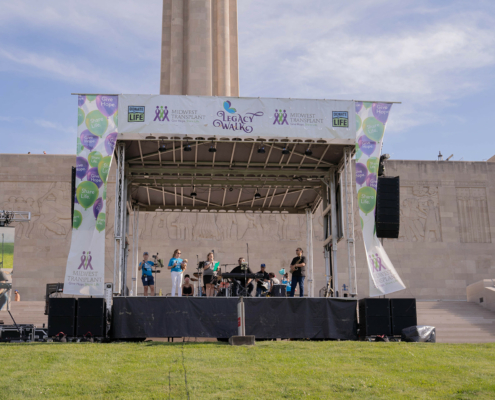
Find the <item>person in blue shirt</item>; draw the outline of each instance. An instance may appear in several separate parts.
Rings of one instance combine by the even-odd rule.
[[[143,252],[143,261],[139,265],[138,270],[142,270],[142,280],[144,288],[144,296],[148,296],[148,286],[150,289],[150,295],[153,296],[155,295],[154,284],[154,279],[152,273],[152,267],[154,266],[154,262],[148,260],[149,256],[149,252]]]
[[[181,257],[181,251],[177,248],[169,262],[168,267],[171,271],[172,285],[172,291],[171,295],[173,298],[176,294],[180,297],[182,297],[182,273],[185,268],[184,261]]]

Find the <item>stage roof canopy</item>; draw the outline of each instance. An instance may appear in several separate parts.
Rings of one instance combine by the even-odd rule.
[[[343,164],[345,148],[351,155],[355,146],[355,105],[353,101],[243,98],[187,96],[119,95],[118,140],[125,145],[125,173],[130,183],[132,203],[147,211],[164,210],[183,211],[304,213],[308,207],[314,212],[321,200],[321,194],[330,171]]]

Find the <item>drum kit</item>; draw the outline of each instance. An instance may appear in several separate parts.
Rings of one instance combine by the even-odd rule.
[[[231,284],[227,280],[222,278],[222,268],[218,268],[218,270],[213,272],[211,283],[214,287],[216,296],[231,297]],[[202,285],[204,275],[203,270],[205,262],[202,261],[198,263],[197,272],[194,272],[190,278],[191,282],[197,283],[197,290],[195,290],[195,295],[200,297],[204,295],[203,290],[203,283]],[[223,267],[226,267],[230,264],[222,264]]]

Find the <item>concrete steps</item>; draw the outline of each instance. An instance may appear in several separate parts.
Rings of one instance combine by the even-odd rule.
[[[11,312],[17,324],[33,324],[39,327],[41,327],[48,322],[48,316],[44,315],[45,305],[45,301],[26,301],[14,302],[11,302]],[[11,318],[7,311],[5,310],[0,311],[0,320],[3,320],[5,325],[12,325],[13,323]]]
[[[437,342],[442,343],[482,343],[495,342],[495,313],[488,310],[475,303],[471,303],[464,301],[435,301],[429,302],[417,301],[418,324],[433,326],[436,328],[437,338]]]

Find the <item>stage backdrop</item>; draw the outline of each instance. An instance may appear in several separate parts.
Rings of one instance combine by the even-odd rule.
[[[74,209],[71,247],[67,263],[64,290],[64,294],[85,295],[104,295],[105,227],[106,217],[106,196],[107,180],[117,137],[118,115],[118,96],[108,96],[102,95],[94,96],[88,95],[84,96],[80,95],[78,99],[78,122],[76,176],[76,194],[74,200]]]
[[[405,289],[405,286],[397,273],[376,234],[375,223],[375,214],[378,168],[385,128],[392,104],[388,103],[371,103],[355,102],[356,112],[356,162],[355,166],[356,176],[356,187],[360,218],[370,277],[370,296],[377,296],[391,293]]]
[[[355,140],[354,126],[355,122],[354,101],[253,98],[244,98],[159,95],[124,95],[119,95],[119,133],[123,135],[118,139],[144,139],[148,134],[199,137],[237,137],[259,139],[279,138],[304,139],[323,139],[329,141]]]

